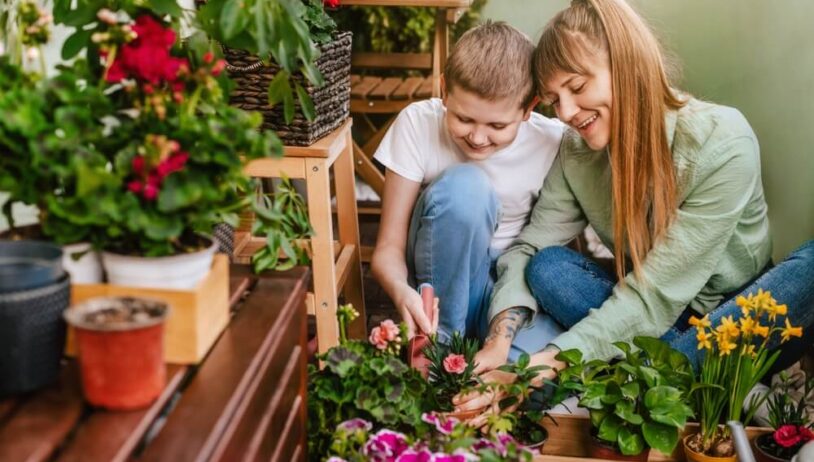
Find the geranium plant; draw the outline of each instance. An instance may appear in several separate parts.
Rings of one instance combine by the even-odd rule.
[[[584,361],[579,350],[574,349],[561,352],[556,358],[567,363],[568,367],[559,373],[561,394],[576,393],[579,398],[579,406],[589,410],[591,423],[599,440],[615,447],[624,455],[640,454],[647,446],[656,449],[665,454],[670,454],[678,443],[679,433],[693,413],[689,404],[689,394],[693,380],[692,368],[686,356],[670,347],[659,339],[647,337],[635,337],[633,343],[636,348],[624,342],[613,343],[625,356],[616,362],[598,360]]]
[[[708,314],[702,318],[692,317],[690,322],[697,330],[698,349],[706,351],[701,369],[699,383],[694,397],[700,425],[700,432],[687,443],[693,451],[723,456],[730,455],[735,452],[727,428],[721,425],[726,421],[748,422],[752,416],[743,417],[744,402],[749,392],[766,373],[780,354],[779,350],[772,352],[768,348],[771,341],[779,336],[781,343],[802,335],[802,329],[791,325],[790,320],[786,317],[787,306],[778,304],[768,291],[759,290],[757,294],[736,297],[736,302],[742,311],[742,317],[737,321],[731,316],[722,318],[720,325],[712,329]],[[777,325],[782,318],[783,324]]]
[[[134,1],[117,2],[117,9],[99,8],[97,3],[57,1],[54,10],[57,21],[76,27],[76,32],[64,43],[63,56],[69,59],[85,49],[88,66],[62,67],[61,73],[79,76],[87,82],[88,91],[102,91],[112,103],[109,112],[93,114],[106,123],[105,136],[98,140],[89,140],[78,134],[84,145],[106,155],[107,165],[87,168],[79,201],[63,208],[63,215],[74,221],[81,220],[91,206],[99,223],[91,223],[90,240],[99,247],[127,254],[161,256],[187,252],[204,246],[198,236],[210,232],[219,222],[236,223],[238,212],[249,204],[249,199],[241,192],[249,190],[249,179],[243,173],[243,165],[247,160],[280,152],[281,145],[272,132],[259,132],[262,117],[228,106],[228,81],[222,73],[225,63],[217,57],[204,37],[197,34],[181,44],[177,32],[181,10],[173,0]]]
[[[308,395],[308,407],[309,459],[320,460],[327,455],[334,431],[343,421],[359,417],[371,422],[378,428],[387,427],[397,431],[411,433],[422,424],[421,413],[431,410],[432,404],[427,383],[416,370],[409,368],[399,357],[406,335],[406,327],[397,325],[388,319],[372,329],[368,341],[348,340],[345,334],[347,325],[359,314],[349,305],[343,305],[338,310],[341,337],[340,344],[318,358],[324,362],[324,369],[309,366]]]
[[[506,434],[491,436],[477,436],[474,429],[455,419],[445,418],[433,413],[424,413],[421,417],[424,429],[419,436],[409,435],[388,429],[381,429],[374,433],[372,424],[362,419],[353,419],[339,424],[336,429],[330,449],[329,462],[358,462],[375,461],[414,462],[432,461],[443,462],[464,462],[478,460],[483,462],[514,461],[530,461],[533,455],[510,436]]]

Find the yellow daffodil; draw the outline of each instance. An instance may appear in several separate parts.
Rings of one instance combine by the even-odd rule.
[[[754,319],[749,316],[745,316],[740,319],[740,330],[743,335],[750,335],[753,331],[756,324]]]
[[[793,327],[790,323],[787,317],[785,320],[785,326],[781,333],[782,338],[780,343],[788,341],[793,337],[802,337],[802,327]]]
[[[736,304],[740,307],[742,311],[744,316],[748,316],[750,311],[754,309],[754,305],[752,304],[751,297],[747,298],[741,295],[736,297]]]
[[[752,344],[748,345],[744,345],[744,347],[742,351],[742,355],[747,355],[753,358],[754,358],[758,355],[757,354],[755,350],[755,345]]]
[[[718,348],[720,353],[720,356],[724,356],[729,355],[731,351],[737,347],[737,343],[731,342],[724,336],[719,340],[718,344]]]
[[[769,334],[769,327],[767,326],[763,326],[758,323],[755,323],[757,324],[753,327],[753,331],[755,335],[758,335],[764,338],[767,338]]]
[[[719,332],[726,333],[730,337],[734,338],[738,336],[740,332],[732,316],[728,316],[721,319],[721,324],[715,330]]]
[[[691,326],[700,327],[707,327],[707,328],[711,326],[711,324],[709,320],[709,315],[707,314],[702,318],[698,318],[694,316],[690,317],[689,323]]]
[[[712,349],[712,345],[711,341],[712,335],[703,331],[699,331],[696,337],[698,341],[698,350],[705,349]]]
[[[776,305],[775,309],[777,314],[779,315],[786,316],[788,311],[787,305],[783,304],[784,305]]]

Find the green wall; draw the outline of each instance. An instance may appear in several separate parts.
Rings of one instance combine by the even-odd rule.
[[[683,68],[683,78],[679,86],[701,98],[738,108],[744,113],[756,132],[761,145],[763,182],[768,202],[774,242],[774,256],[777,261],[801,243],[814,237],[814,49],[810,33],[814,25],[814,2],[807,0],[787,0],[780,2],[759,0],[632,0],[633,4],[649,21],[667,49],[677,57]],[[490,0],[484,11],[484,18],[504,20],[524,31],[535,40],[548,19],[557,11],[567,6],[569,2],[564,0]]]

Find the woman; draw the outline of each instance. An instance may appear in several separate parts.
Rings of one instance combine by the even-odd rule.
[[[737,110],[697,100],[670,87],[658,43],[641,18],[622,0],[576,0],[547,24],[535,53],[535,78],[542,97],[569,127],[529,222],[515,243],[498,261],[498,279],[490,310],[490,318],[515,307],[541,308],[567,329],[532,357],[532,365],[564,366],[554,358],[559,350],[579,348],[586,359],[615,357],[614,341],[630,341],[639,334],[660,337],[692,358],[696,358],[695,331],[687,328],[690,315],[709,313],[713,324],[723,316],[741,315],[733,300],[738,294],[768,290],[790,309],[788,315],[795,325],[809,326],[814,318],[814,240],[797,250],[784,262],[770,269],[771,244],[766,204],[761,183],[759,149],[753,130]],[[562,247],[590,224],[617,256],[615,279],[580,254]],[[459,397],[458,408],[471,409],[487,405],[491,397],[472,395]],[[493,370],[487,380],[507,380],[504,374]]]

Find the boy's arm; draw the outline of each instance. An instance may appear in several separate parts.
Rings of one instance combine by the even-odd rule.
[[[475,375],[497,368],[506,362],[510,349],[517,332],[531,316],[531,309],[524,307],[512,307],[496,315],[490,323],[489,332],[484,341],[483,348],[476,354],[475,359],[476,366],[474,370]]]
[[[406,261],[406,247],[411,216],[420,190],[420,183],[406,179],[387,168],[382,203],[382,212],[377,241],[371,260],[371,268],[374,276],[393,302],[407,326],[409,338],[414,335],[418,325],[423,332],[432,333],[431,323],[424,313],[421,297],[408,283],[408,273]]]

